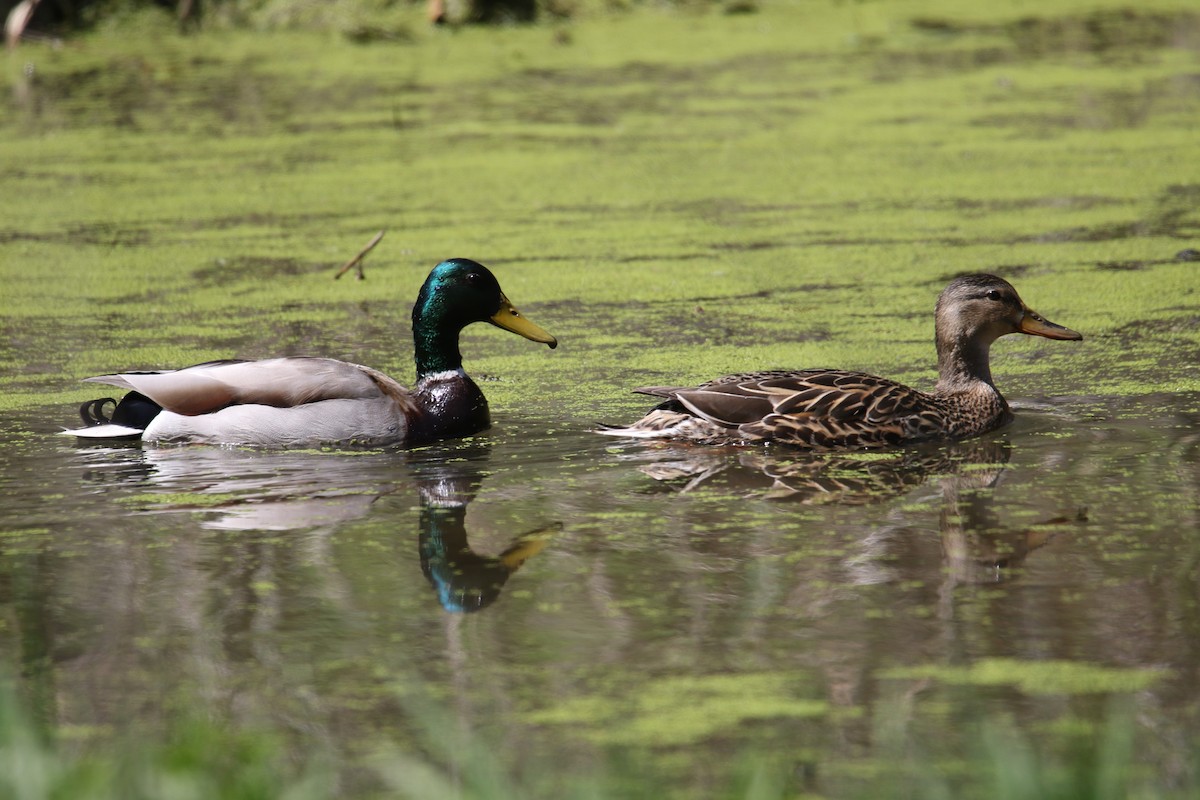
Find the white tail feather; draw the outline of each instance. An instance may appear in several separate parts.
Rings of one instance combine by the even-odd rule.
[[[139,438],[144,432],[140,429],[114,424],[106,424],[77,429],[61,431],[58,435],[69,435],[84,438],[109,439],[126,439]]]
[[[669,436],[669,433],[662,430],[650,430],[634,428],[619,428],[615,427],[611,428],[597,428],[592,432],[604,435],[634,438],[665,438]]]

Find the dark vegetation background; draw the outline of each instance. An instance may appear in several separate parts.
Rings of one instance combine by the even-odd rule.
[[[184,32],[202,27],[311,28],[334,27],[333,19],[358,18],[375,20],[376,35],[387,37],[402,33],[377,24],[391,13],[423,6],[430,20],[437,23],[498,24],[531,22],[541,19],[568,18],[591,10],[618,11],[644,5],[720,7],[732,14],[755,10],[755,0],[579,0],[25,0],[35,5],[32,18],[25,29],[33,34],[62,36],[90,29],[106,21],[153,8],[175,17]],[[22,0],[0,0],[0,17],[6,19]]]

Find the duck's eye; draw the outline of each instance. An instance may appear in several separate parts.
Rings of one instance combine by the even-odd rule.
[[[1003,297],[1000,291],[996,290],[990,290],[986,296],[988,300],[999,302],[1003,300]]]
[[[481,279],[481,275],[476,272],[470,272],[466,274],[465,279],[469,284],[478,284]]]

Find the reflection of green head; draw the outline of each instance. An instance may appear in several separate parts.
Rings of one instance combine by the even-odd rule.
[[[561,525],[528,533],[518,537],[509,548],[497,557],[480,556],[470,549],[465,527],[466,506],[423,507],[421,511],[421,529],[419,539],[420,560],[423,572],[437,593],[440,604],[451,613],[468,613],[486,608],[498,598],[506,581],[528,558],[541,551],[550,537]]]
[[[448,611],[458,613],[478,611],[494,602],[511,572],[497,559],[478,556],[470,549],[464,524],[466,507],[426,507],[421,509],[421,528],[419,540],[420,559],[423,572],[437,593],[440,604]]]

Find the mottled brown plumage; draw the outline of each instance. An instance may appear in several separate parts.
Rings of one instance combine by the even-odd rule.
[[[933,394],[869,374],[828,369],[780,370],[729,375],[695,387],[643,387],[634,391],[666,399],[642,419],[629,426],[604,428],[602,434],[652,439],[685,439],[712,443],[777,442],[810,449],[873,448],[932,439],[961,439],[997,428],[1011,420],[1009,407],[992,381],[988,359],[990,344],[1004,334],[1023,333],[1055,339],[1080,340],[1081,334],[1049,322],[1030,310],[1007,281],[992,275],[975,275],[956,279],[940,294],[934,315],[940,379]]]

